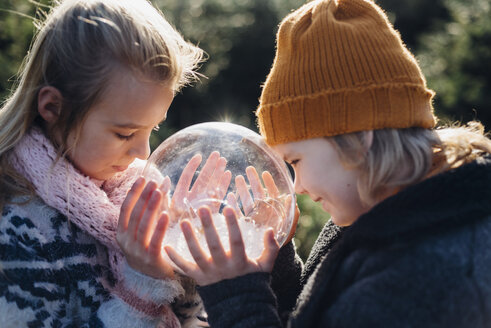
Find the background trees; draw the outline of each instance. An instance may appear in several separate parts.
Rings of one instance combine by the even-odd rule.
[[[444,0],[443,4],[448,12],[448,19],[438,19],[435,23],[438,28],[432,33],[424,33],[419,36],[419,46],[418,51],[420,62],[428,80],[429,85],[437,91],[438,96],[435,103],[436,111],[438,115],[447,119],[455,119],[463,121],[475,119],[481,120],[489,132],[491,125],[491,19],[491,2],[487,0]]]
[[[277,28],[279,22],[287,13],[301,5],[305,1],[297,0],[153,0],[154,4],[161,8],[165,15],[187,39],[200,45],[207,53],[209,58],[199,71],[206,76],[193,87],[185,88],[175,99],[166,121],[158,132],[151,137],[153,148],[172,133],[189,125],[206,121],[228,120],[255,129],[253,110],[257,107],[261,83],[263,83],[273,61]],[[438,115],[446,119],[466,121],[470,119],[480,119],[489,131],[491,124],[491,22],[491,3],[487,0],[376,0],[386,11],[408,46],[416,55],[427,78],[429,87],[436,91],[435,106]],[[42,0],[35,3],[28,0],[0,0],[0,99],[8,96],[15,75],[29,46],[30,41],[35,30],[32,17],[43,18],[41,13],[36,14],[36,10],[50,4],[52,0]],[[299,202],[303,215],[297,233],[297,241],[302,257],[306,255],[320,228],[328,217],[320,208],[304,197],[300,197]]]

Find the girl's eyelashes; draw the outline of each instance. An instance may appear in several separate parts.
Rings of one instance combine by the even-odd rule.
[[[133,133],[129,135],[124,135],[117,133],[116,134],[116,135],[119,139],[124,140],[130,140],[134,135],[134,133]]]
[[[294,165],[298,163],[299,161],[299,159],[294,159],[296,160],[291,160],[289,164],[293,166]]]
[[[128,134],[128,135],[115,132],[116,137],[122,140],[129,140],[134,136],[136,132],[135,132]],[[154,127],[151,129],[154,131],[159,131],[160,126],[158,125]]]

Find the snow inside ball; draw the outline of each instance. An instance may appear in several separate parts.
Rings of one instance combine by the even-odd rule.
[[[193,261],[179,224],[184,219],[189,220],[204,250],[209,253],[200,219],[197,214],[200,207],[207,206],[211,210],[214,224],[225,250],[229,250],[228,230],[222,212],[226,205],[235,210],[247,254],[253,258],[257,258],[263,250],[264,232],[271,227],[280,246],[285,242],[290,233],[294,221],[295,205],[295,194],[291,176],[283,160],[277,156],[258,134],[251,130],[236,124],[220,122],[210,122],[191,126],[180,131],[169,137],[151,154],[143,173],[147,180],[154,179],[166,193],[161,209],[169,214],[170,220],[162,246],[170,245],[188,261]]]

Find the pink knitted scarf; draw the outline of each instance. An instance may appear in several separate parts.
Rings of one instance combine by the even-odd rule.
[[[163,315],[166,319],[166,327],[180,327],[178,320],[168,305],[159,305],[147,300],[141,299],[123,286],[122,266],[124,262],[124,257],[116,240],[116,236],[120,207],[126,196],[126,193],[143,170],[145,162],[137,159],[128,169],[103,182],[92,179],[82,174],[69,162],[64,157],[56,161],[57,151],[39,128],[31,128],[10,153],[9,160],[12,166],[33,184],[37,194],[45,203],[59,211],[78,227],[94,237],[108,248],[111,269],[118,282],[112,291],[133,307],[146,314],[152,316]]]

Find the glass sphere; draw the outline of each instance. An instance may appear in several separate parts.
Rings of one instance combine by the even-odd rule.
[[[280,246],[286,241],[293,227],[295,212],[295,194],[291,176],[285,162],[274,153],[258,133],[239,125],[222,122],[208,122],[194,125],[186,128],[167,138],[151,155],[143,172],[147,180],[152,179],[161,185],[166,194],[161,208],[169,213],[169,223],[162,246],[170,245],[186,260],[194,262],[188,248],[179,224],[184,219],[189,220],[204,251],[209,253],[200,220],[197,214],[200,207],[208,206],[212,213],[213,221],[225,251],[229,250],[228,230],[222,212],[225,206],[230,206],[235,210],[247,254],[254,259],[260,256],[264,247],[264,232],[271,227]]]

